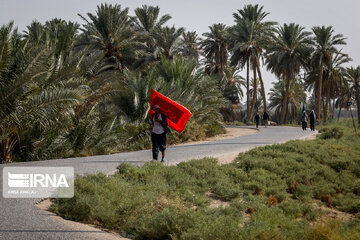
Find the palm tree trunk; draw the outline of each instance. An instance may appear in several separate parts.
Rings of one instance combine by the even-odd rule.
[[[260,69],[260,65],[258,57],[256,55],[256,66],[258,74],[261,87],[261,93],[263,100],[264,112],[267,112],[266,98],[264,86],[261,73]]]
[[[293,124],[295,122],[296,114],[296,108],[294,105],[292,108],[292,118],[291,123]]]
[[[335,116],[335,96],[334,96],[333,100],[332,113],[333,111],[332,118],[333,120]]]
[[[323,120],[325,125],[327,123],[329,106],[330,91],[329,87],[327,88],[326,89],[325,103],[324,108],[324,118]]]
[[[247,59],[247,63],[245,64],[247,64],[246,69],[247,67],[247,74],[246,79],[247,83],[246,87],[247,95],[247,119],[249,115],[250,117],[250,91],[249,93],[250,83],[249,77],[250,71],[250,65],[249,61],[251,60]]]
[[[285,124],[287,112],[287,104],[289,92],[290,86],[290,76],[289,73],[286,77],[286,86],[285,95],[282,103],[281,116],[281,124]]]
[[[253,89],[254,87],[253,94],[253,98],[251,106],[250,113],[248,117],[247,121],[250,121],[251,117],[252,117],[256,101],[257,101],[257,89],[256,72],[256,67],[254,64],[253,68],[254,84]]]
[[[338,121],[339,120],[341,113],[342,107],[340,103],[340,105],[338,115],[337,119],[338,117]]]
[[[320,67],[319,80],[318,86],[317,93],[317,119],[320,124],[320,114],[321,116],[320,112],[321,102],[322,97],[321,99],[322,88],[323,68],[323,62],[321,58],[319,63]]]

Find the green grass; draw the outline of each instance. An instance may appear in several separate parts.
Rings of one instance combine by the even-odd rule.
[[[126,163],[119,166],[116,175],[108,176],[101,173],[77,178],[75,182],[75,197],[70,199],[53,199],[52,211],[68,219],[101,225],[120,232],[125,232],[134,239],[293,239],[297,240],[318,239],[360,239],[360,217],[348,223],[330,221],[324,225],[317,223],[324,214],[315,204],[335,209],[350,214],[358,214],[360,210],[360,136],[354,134],[352,129],[347,126],[347,122],[328,124],[318,138],[310,141],[292,141],[282,144],[257,148],[239,155],[231,164],[219,165],[216,159],[208,158],[181,163],[176,166],[165,166],[158,163],[149,163],[140,168]],[[212,206],[214,200],[228,203],[217,207]],[[342,135],[330,134],[334,131]]]

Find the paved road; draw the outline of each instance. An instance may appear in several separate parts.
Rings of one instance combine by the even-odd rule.
[[[0,240],[6,240],[19,239],[23,240],[32,239],[87,239],[119,239],[117,236],[86,225],[64,220],[54,214],[41,210],[34,204],[41,199],[7,199],[3,198],[1,193],[0,202]],[[233,154],[245,151],[255,147],[277,143],[281,143],[294,139],[302,139],[312,136],[314,132],[306,131],[302,131],[301,128],[287,127],[270,127],[266,128],[261,128],[258,133],[251,135],[238,137],[231,139],[184,146],[179,146],[168,148],[166,158],[169,164],[173,164],[195,158],[200,158],[208,156],[217,157],[227,154]],[[112,174],[121,162],[126,161],[137,165],[141,165],[151,160],[151,150],[145,150],[143,151],[88,157],[51,160],[33,162],[6,164],[0,165],[0,188],[2,194],[2,168],[6,166],[73,166],[76,174],[95,173],[99,171]]]

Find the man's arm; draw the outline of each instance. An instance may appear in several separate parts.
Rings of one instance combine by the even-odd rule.
[[[161,124],[165,129],[168,125],[166,116],[163,114],[161,114],[162,119]]]
[[[152,125],[153,125],[153,120],[150,118],[148,121],[149,124]]]

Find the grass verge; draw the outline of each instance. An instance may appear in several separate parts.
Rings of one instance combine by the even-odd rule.
[[[109,176],[100,173],[77,178],[75,182],[75,196],[71,199],[54,199],[50,210],[66,218],[87,223],[97,224],[113,230],[127,233],[130,238],[141,239],[292,239],[296,240],[325,239],[360,239],[360,136],[354,134],[346,123],[326,125],[317,139],[309,141],[291,141],[287,143],[257,148],[239,155],[231,164],[219,165],[216,159],[208,158],[181,163],[176,166],[165,166],[158,163],[149,163],[141,167],[125,164],[120,165],[116,174]],[[329,220],[326,209],[350,216],[346,221],[342,222],[338,219]]]

